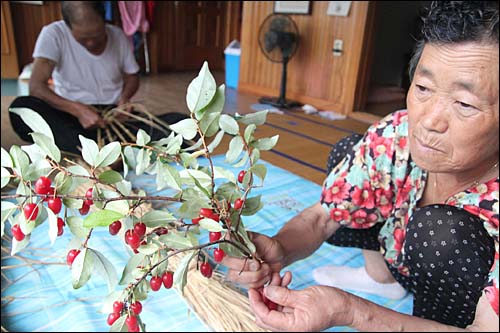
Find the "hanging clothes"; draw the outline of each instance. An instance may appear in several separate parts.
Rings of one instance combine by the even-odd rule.
[[[146,17],[146,13],[145,9],[144,2],[140,1],[118,1],[118,5],[121,17],[123,30],[127,36],[132,36],[136,31],[145,32],[149,32],[149,23]]]

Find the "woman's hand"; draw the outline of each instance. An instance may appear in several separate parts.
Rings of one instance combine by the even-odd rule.
[[[349,294],[336,288],[321,286],[315,286],[307,288],[303,290],[290,290],[285,286],[270,285],[264,288],[264,299],[257,289],[249,289],[249,295],[250,305],[256,317],[256,323],[263,328],[275,331],[292,331],[296,332],[315,331],[320,331],[333,326],[348,326],[352,324],[350,300]],[[276,310],[269,306],[265,302],[265,298],[277,304]]]
[[[265,235],[256,233],[249,232],[249,236],[256,247],[257,254],[262,261],[240,258],[225,256],[221,263],[229,268],[227,275],[229,280],[242,285],[248,288],[260,288],[271,280],[273,272],[279,272],[283,267],[284,252],[280,243],[276,240]]]

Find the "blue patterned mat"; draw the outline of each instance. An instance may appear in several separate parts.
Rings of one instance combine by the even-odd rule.
[[[30,246],[17,254],[25,259],[17,258],[2,259],[2,326],[11,331],[53,332],[70,331],[108,331],[109,327],[106,322],[107,315],[99,312],[103,295],[107,294],[106,283],[97,275],[93,276],[85,286],[76,290],[71,287],[71,273],[65,263],[68,242],[72,239],[68,229],[51,248],[48,233],[48,223],[43,223],[32,236]],[[268,171],[263,188],[254,190],[251,196],[261,194],[265,207],[255,215],[244,220],[247,229],[273,236],[285,222],[305,208],[316,203],[319,198],[321,187],[289,172],[265,162],[260,162],[266,165]],[[160,292],[150,293],[143,303],[144,310],[141,316],[149,331],[175,331],[179,332],[210,331],[208,327],[194,315],[184,301],[173,289],[167,290],[162,288]],[[359,249],[334,247],[325,243],[311,256],[288,267],[293,273],[292,289],[302,289],[315,284],[312,275],[312,269],[325,265],[347,265],[355,267],[363,265],[363,258]],[[128,256],[122,244],[108,232],[106,227],[94,231],[88,246],[100,250],[119,269],[127,263]],[[396,301],[360,293],[356,293],[376,303],[403,313],[412,313],[412,296],[408,295],[401,300]],[[149,193],[166,193],[157,191],[154,178],[143,175],[139,177],[133,175],[129,177],[135,187],[142,188]],[[238,170],[223,165],[223,156],[215,156],[214,161],[216,165],[223,166],[237,174]],[[353,331],[345,327],[335,327],[326,331]],[[3,248],[11,246],[2,240]],[[37,261],[49,262],[41,266]]]

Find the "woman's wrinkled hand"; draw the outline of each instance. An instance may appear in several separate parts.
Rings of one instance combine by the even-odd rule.
[[[238,258],[229,256],[225,256],[221,264],[229,268],[227,275],[228,280],[236,283],[248,288],[258,288],[263,286],[271,280],[273,272],[279,272],[283,266],[284,253],[280,243],[276,240],[265,235],[251,232],[249,232],[249,236],[256,248],[257,255],[262,261],[254,259]]]
[[[255,315],[257,324],[263,328],[275,331],[292,331],[296,332],[319,331],[326,329],[332,326],[347,326],[353,322],[350,313],[350,299],[349,294],[336,288],[323,286],[315,286],[300,290],[291,290],[282,285],[270,285],[263,288],[263,296],[258,290],[250,289],[248,293],[251,307]],[[276,306],[270,306],[266,303],[265,299],[276,304]]]

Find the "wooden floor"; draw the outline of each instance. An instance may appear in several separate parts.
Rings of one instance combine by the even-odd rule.
[[[284,115],[270,113],[267,123],[259,127],[256,133],[256,137],[267,137],[279,134],[280,138],[278,143],[272,151],[262,153],[261,158],[273,164],[321,185],[325,177],[327,158],[332,145],[342,138],[354,132],[363,134],[370,124],[350,119],[333,121],[324,119],[316,115],[305,115],[301,110],[296,111],[287,111]],[[150,112],[158,115],[170,112],[176,112],[189,113],[185,100],[186,92],[188,85],[197,74],[196,72],[188,72],[184,73],[171,73],[142,77],[140,89],[133,100],[144,104]],[[238,92],[234,89],[226,89],[226,102],[224,112],[245,114],[253,111],[251,106],[257,103],[260,96],[256,96]],[[9,149],[11,143],[21,144],[13,138],[9,137],[5,139],[8,143],[4,145],[4,133],[2,133],[2,147]],[[224,83],[224,72],[213,72],[214,76],[218,85]],[[6,119],[4,110],[8,107],[8,101],[13,99],[2,98],[2,123]],[[228,146],[229,138],[225,138],[216,153],[226,152]],[[16,135],[11,131],[11,135]]]

